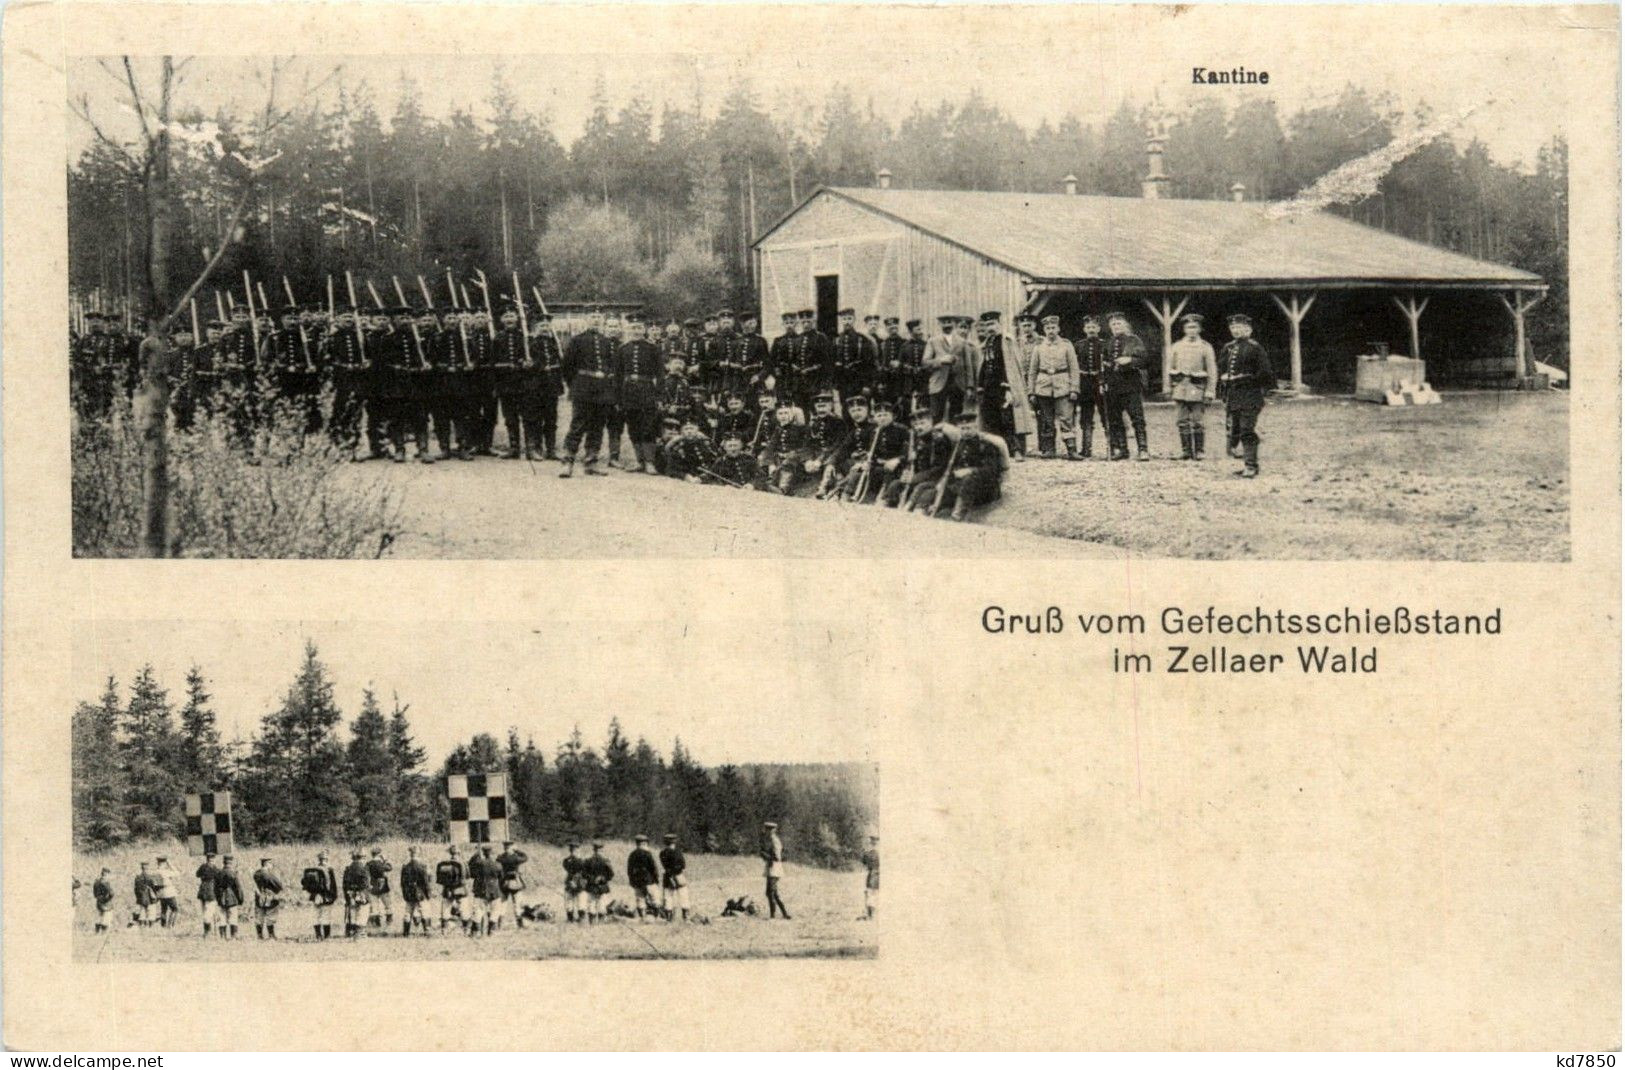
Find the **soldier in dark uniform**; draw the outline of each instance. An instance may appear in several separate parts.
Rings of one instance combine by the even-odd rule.
[[[636,917],[641,921],[647,912],[653,916],[659,916],[661,912],[660,903],[654,893],[659,886],[660,877],[655,857],[648,847],[649,840],[646,835],[639,834],[634,837],[635,845],[628,857],[626,869],[627,880],[632,892]]]
[[[895,410],[891,402],[883,399],[874,403],[874,414],[871,420],[856,426],[851,451],[851,463],[840,485],[838,497],[859,503],[878,498],[883,486],[903,464],[909,437],[907,430],[895,422]]]
[[[822,466],[822,455],[845,433],[844,421],[833,413],[834,400],[832,394],[820,394],[814,402],[814,416],[804,425],[792,423],[787,427],[781,411],[778,432],[770,449],[776,462],[770,466],[774,485],[780,494],[791,495],[802,485],[817,478]]]
[[[739,435],[743,439],[754,431],[758,415],[746,409],[744,397],[738,393],[729,393],[724,398],[722,411],[718,413],[712,433],[713,441],[719,445],[724,436],[731,433]]]
[[[473,894],[473,904],[476,909],[476,916],[474,920],[478,935],[489,935],[493,930],[494,919],[497,909],[494,905],[502,898],[502,874],[501,867],[492,856],[492,849],[489,843],[481,846],[479,853],[471,857],[468,869],[469,879]]]
[[[627,339],[617,351],[617,407],[631,439],[635,460],[628,470],[655,474],[654,448],[659,435],[662,395],[661,356],[659,347],[645,337],[645,325],[641,313],[629,313],[626,318]]]
[[[228,854],[223,858],[221,867],[216,876],[215,885],[216,903],[221,915],[217,928],[221,939],[236,939],[238,935],[238,913],[246,899],[232,856]]]
[[[115,893],[111,879],[111,868],[103,867],[98,878],[92,884],[93,897],[97,915],[94,932],[101,933],[109,931],[113,900]],[[205,936],[209,932],[206,927]]]
[[[763,386],[765,392],[772,392],[779,396],[790,397],[790,347],[797,333],[797,312],[786,311],[781,314],[781,333],[771,342],[763,372]]]
[[[1110,441],[1113,460],[1125,460],[1129,457],[1126,432],[1122,423],[1126,417],[1133,429],[1138,450],[1137,460],[1149,461],[1143,401],[1149,357],[1143,342],[1131,330],[1126,315],[1115,311],[1106,317],[1111,334],[1104,361],[1104,380],[1107,430]]]
[[[926,401],[928,395],[930,371],[924,365],[924,360],[929,348],[929,342],[925,335],[922,319],[910,319],[904,324],[908,334],[901,351],[901,384],[903,393],[898,402],[899,410],[912,412],[913,408]]]
[[[306,868],[301,876],[301,887],[315,909],[313,931],[318,940],[330,939],[332,926],[330,922],[331,908],[340,894],[338,880],[333,868],[329,866],[324,852],[318,852],[315,864]]]
[[[256,417],[257,400],[255,396],[258,356],[246,309],[239,306],[233,310],[231,320],[216,347],[216,369],[219,375],[218,385],[221,396],[221,408],[227,417],[233,440],[245,450],[251,445]]]
[[[194,873],[198,881],[197,898],[199,902],[204,936],[210,936],[218,917],[218,906],[216,896],[216,887],[220,869],[216,865],[216,853],[206,852],[203,861]]]
[[[795,457],[802,452],[806,439],[806,428],[799,409],[787,398],[779,398],[775,412],[775,424],[756,459],[766,472],[772,489],[779,493],[787,493],[785,486],[793,486],[797,478]]]
[[[260,859],[260,866],[252,876],[255,892],[255,917],[257,938],[277,940],[276,927],[284,886],[270,857]]]
[[[493,407],[491,429],[494,433],[495,405],[500,407],[508,442],[505,457],[518,460],[521,456],[521,413],[530,403],[532,358],[528,351],[529,340],[520,324],[520,312],[516,303],[508,301],[499,314],[500,325],[492,342],[491,361],[494,368],[496,401]]]
[[[800,332],[797,337],[800,347],[796,360],[804,404],[809,410],[817,394],[836,389],[832,344],[830,339],[816,328],[816,312],[811,308],[801,310],[798,316]]]
[[[1265,395],[1275,384],[1274,371],[1267,352],[1252,336],[1252,321],[1248,315],[1237,313],[1228,317],[1232,340],[1224,346],[1218,359],[1220,385],[1226,408],[1229,453],[1234,457],[1239,446],[1245,466],[1234,474],[1246,478],[1256,478],[1259,472],[1257,423],[1265,402]]]
[[[765,388],[766,381],[771,375],[768,343],[760,332],[758,313],[748,310],[741,314],[735,359],[739,366],[744,382],[740,392],[747,402]]]
[[[282,311],[281,324],[266,335],[268,372],[273,375],[278,393],[304,415],[305,433],[313,433],[319,429],[321,421],[319,402],[320,380],[308,339],[301,326],[298,306],[288,305]]]
[[[565,875],[564,884],[564,898],[567,922],[585,922],[585,890],[581,872],[583,860],[576,855],[580,843],[572,839],[566,845],[567,853],[561,863]]]
[[[859,395],[870,395],[874,389],[878,357],[875,345],[869,335],[858,332],[855,325],[856,315],[854,309],[848,308],[839,312],[839,331],[831,343],[832,359],[836,387],[840,392],[843,401]]]
[[[740,489],[762,489],[763,476],[754,457],[745,450],[743,437],[734,431],[722,435],[720,456],[716,462],[713,471],[723,481]]]
[[[363,921],[368,917],[369,896],[368,891],[370,878],[360,850],[352,851],[352,860],[342,873],[342,889],[345,905],[345,936],[353,939],[360,936],[364,927]]]
[[[673,354],[665,357],[666,373],[658,386],[658,406],[662,419],[676,419],[680,421],[692,414],[698,416],[702,411],[686,373],[686,364],[683,357]]]
[[[703,322],[703,332],[700,336],[695,351],[695,362],[698,371],[692,372],[694,384],[707,404],[713,403],[720,382],[721,365],[727,350],[727,340],[722,336],[720,328],[721,312],[706,315]],[[727,310],[731,322],[731,311]]]
[[[528,861],[528,855],[516,847],[512,840],[504,840],[503,851],[496,860],[500,869],[501,881],[501,898],[506,909],[511,911],[517,928],[524,928],[524,919],[521,908],[520,893],[525,890],[526,886],[521,867]],[[500,912],[497,919],[498,928],[501,924],[502,917]]]
[[[135,923],[144,929],[151,926],[157,900],[155,888],[146,862],[142,860],[139,864],[139,871],[133,881],[133,894],[135,905]]]
[[[172,330],[170,342],[171,354],[170,377],[170,409],[174,416],[176,429],[182,431],[189,430],[194,424],[197,412],[197,370],[199,347],[191,332],[178,323]]]
[[[683,357],[686,369],[688,347],[682,324],[674,318],[668,320],[664,326],[663,334],[658,340],[663,356],[667,361],[674,356],[679,356]]]
[[[111,340],[106,336],[105,323],[100,312],[90,311],[84,317],[88,332],[74,340],[70,356],[70,392],[82,418],[96,418],[106,413],[111,398],[109,355],[111,350]]]
[[[903,402],[908,390],[907,382],[909,374],[904,364],[904,351],[908,341],[899,334],[899,317],[891,316],[884,319],[885,333],[876,343],[876,399],[888,401],[894,408]]]
[[[394,867],[383,857],[382,848],[374,847],[367,865],[371,909],[368,920],[369,927],[393,928],[393,908],[391,884],[389,875]]]
[[[467,448],[453,449],[453,431],[463,434],[465,426],[462,422],[462,394],[465,384],[461,342],[456,331],[456,311],[447,312],[444,326],[439,325],[432,311],[426,310],[419,315],[417,332],[430,368],[425,374],[426,395],[420,414],[420,422],[416,430],[420,458],[428,457],[428,424],[432,422],[435,440],[442,458],[459,457],[466,460],[473,459]]]
[[[1111,344],[1100,333],[1100,324],[1095,316],[1086,316],[1082,323],[1084,334],[1073,342],[1079,371],[1078,422],[1079,452],[1084,459],[1091,458],[1095,422],[1099,422],[1107,437],[1109,453],[1113,451],[1114,438],[1108,422],[1105,398],[1105,372]]]
[[[664,846],[658,855],[661,868],[662,907],[668,921],[676,919],[679,910],[681,920],[686,921],[689,913],[688,879],[686,875],[686,858],[678,843],[678,837],[673,833],[666,833],[664,837]]]
[[[882,318],[879,314],[871,313],[863,317],[864,328],[863,332],[870,341],[878,358],[880,344],[883,339]]]
[[[439,927],[443,932],[447,927],[448,919],[455,918],[466,931],[469,927],[470,922],[463,908],[463,902],[467,895],[467,872],[455,844],[448,847],[448,857],[436,863],[435,880],[441,891]]]
[[[774,431],[779,398],[773,391],[765,391],[757,396],[757,409],[744,443],[745,448],[753,457],[759,455]]]
[[[583,861],[580,873],[587,897],[588,918],[589,924],[605,918],[606,899],[614,874],[612,864],[601,853],[604,846],[603,841],[594,841],[592,845],[593,854]]]
[[[424,936],[429,935],[429,926],[425,911],[425,904],[431,897],[431,884],[428,869],[418,857],[418,848],[411,845],[408,849],[408,860],[403,864],[400,874],[401,893],[403,902],[403,936],[410,936],[413,924],[417,925]]]
[[[847,400],[847,413],[836,441],[826,450],[821,460],[820,484],[816,497],[825,500],[840,500],[842,484],[857,455],[857,442],[865,430],[873,427],[870,415],[870,398],[860,393]]]
[[[911,511],[918,496],[924,491],[933,491],[945,468],[952,444],[941,429],[937,428],[929,405],[922,403],[913,411],[907,454],[895,477],[887,482],[882,490],[880,502],[887,507],[900,507]]]
[[[667,450],[664,472],[668,476],[696,483],[709,481],[715,478],[710,472],[718,458],[716,447],[705,434],[698,416],[690,415],[682,420],[679,437],[670,444]]]
[[[557,456],[558,416],[558,401],[564,390],[561,347],[551,328],[551,314],[539,310],[531,317],[532,335],[530,343],[532,367],[532,390],[528,393],[529,403],[524,415],[527,455],[532,459],[555,460]]]
[[[468,386],[465,402],[467,417],[469,445],[476,455],[490,456],[497,417],[496,388],[496,372],[493,365],[494,327],[486,310],[476,309],[465,313],[467,342]]]
[[[940,516],[945,508],[952,506],[948,517],[955,521],[964,521],[971,509],[999,499],[1002,479],[1008,467],[1008,456],[1001,440],[977,430],[977,417],[973,406],[968,406],[955,418],[959,431],[958,449],[953,453],[953,466],[942,489],[942,500],[935,504],[935,513]]]
[[[571,425],[564,443],[563,467],[559,478],[571,478],[577,449],[585,447],[584,468],[589,475],[605,475],[596,468],[598,448],[606,426],[612,417],[616,401],[617,345],[602,332],[603,316],[600,310],[589,311],[587,328],[571,340],[563,359],[564,377],[568,381],[572,413]]]

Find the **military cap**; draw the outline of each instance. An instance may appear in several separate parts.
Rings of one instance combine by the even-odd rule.
[[[893,402],[883,399],[874,401],[872,408],[875,413],[886,412],[895,414],[896,408]]]
[[[675,842],[678,838],[675,833],[665,833],[663,839],[667,842]],[[734,438],[739,436],[730,436]]]
[[[837,400],[835,392],[826,390],[818,393],[814,399],[817,402],[828,402],[833,403]]]
[[[510,839],[506,839],[502,841],[504,847],[512,847],[515,841]]]
[[[167,861],[167,856],[163,855],[159,855],[155,857],[157,862],[162,863]]]
[[[798,313],[794,311],[786,311],[781,314],[781,320],[784,322],[789,322],[798,318]]]
[[[863,317],[865,322],[880,321],[881,317],[877,314],[871,312]]]
[[[663,417],[662,424],[663,429],[672,430],[680,429],[681,422],[677,417]]]
[[[1042,320],[1043,324],[1047,326],[1052,323],[1059,325],[1060,321],[1060,316],[1057,314],[1050,314],[1043,317]]]
[[[782,398],[777,401],[777,408],[782,409],[793,409],[795,406],[793,401],[788,398]]]
[[[204,853],[206,858],[212,858],[217,857],[216,852],[212,851],[208,851]]]
[[[981,314],[980,321],[989,323],[1001,321],[1002,317],[1002,313],[996,310],[989,310]]]
[[[744,396],[737,391],[729,391],[725,393],[723,400],[725,402],[733,400],[744,400]]]
[[[234,860],[234,855],[228,853],[223,856],[223,862],[230,862]]]
[[[381,855],[382,851],[380,847],[375,847],[371,849],[371,854],[375,856]]]
[[[1082,320],[1082,324],[1086,326],[1092,324],[1098,326],[1100,321],[1098,316],[1093,315],[1085,315]]]
[[[262,865],[267,864],[271,862],[271,857],[263,857],[259,860]],[[164,861],[160,856],[159,861]]]
[[[884,317],[883,323],[887,326],[894,326],[899,325],[900,322],[899,317],[893,316]],[[914,323],[918,321],[910,321]]]
[[[938,324],[952,324],[958,322],[959,317],[952,314],[946,314],[937,316]]]
[[[1232,313],[1227,318],[1229,323],[1244,323],[1250,326],[1253,321],[1249,315],[1244,313]]]
[[[569,848],[578,848],[580,845],[580,841],[576,838],[571,837],[567,842],[566,846]]]
[[[605,845],[603,841],[596,838],[592,843],[592,847],[596,849],[602,849]]]
[[[105,318],[102,313],[95,311],[88,311],[83,314],[83,320],[90,321],[101,320]]]
[[[1180,317],[1179,321],[1182,325],[1186,323],[1194,323],[1199,326],[1203,324],[1204,318],[1201,314],[1195,313],[1190,313]]]
[[[731,440],[743,442],[743,438],[742,434],[736,431],[730,431],[723,434],[721,441],[726,442]]]
[[[648,842],[649,838],[647,835],[641,834],[634,835],[634,841],[640,843],[644,843]]]
[[[734,318],[734,311],[728,308],[724,308],[717,311],[714,317],[718,319],[729,318]]]
[[[778,823],[771,821],[764,821],[763,824],[764,829],[778,829]]]
[[[865,395],[860,393],[852,396],[846,400],[847,407],[860,406],[867,408],[871,408],[871,400]]]
[[[848,307],[848,308],[839,309],[838,316],[845,317],[850,316],[855,317],[856,315],[855,309]]]
[[[972,400],[968,396],[963,408],[955,416],[953,421],[957,424],[974,424],[978,418],[978,411]]]
[[[745,309],[738,313],[736,318],[742,321],[759,321],[760,317],[759,313],[753,309]]]
[[[910,414],[910,420],[917,420],[922,418],[930,420],[935,420],[930,407],[922,404],[916,406]]]
[[[708,323],[717,321],[719,317],[716,313],[709,313],[704,316],[704,322]]]
[[[640,312],[632,311],[625,314],[622,321],[629,324],[641,324],[645,322],[645,316]]]
[[[1104,317],[1108,322],[1114,320],[1121,320],[1126,323],[1129,319],[1126,313],[1119,311],[1111,311]]]
[[[681,418],[681,426],[686,427],[690,425],[698,427],[700,424],[700,418],[692,413]]]
[[[1038,321],[1038,317],[1032,313],[1025,312],[1018,314],[1015,318],[1015,323],[1027,323],[1036,324]]]
[[[352,851],[352,859],[361,859],[363,856],[363,852],[358,849]]]
[[[701,326],[701,320],[694,317],[689,317],[683,321],[683,326],[692,328]]]
[[[811,319],[816,318],[816,311],[811,308],[804,308],[798,312],[798,317],[801,318]]]
[[[922,325],[922,320],[916,318],[907,320],[905,326],[911,330]]]

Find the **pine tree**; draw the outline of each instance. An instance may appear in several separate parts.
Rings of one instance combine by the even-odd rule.
[[[352,833],[364,840],[377,840],[395,830],[400,782],[397,765],[391,751],[390,725],[379,708],[374,690],[367,688],[363,694],[362,707],[351,725],[351,736],[346,749],[351,785],[356,801],[351,823]]]
[[[186,678],[187,700],[180,713],[180,730],[175,742],[175,769],[184,791],[209,791],[227,789],[226,750],[220,738],[216,717],[201,669],[195,663],[189,670]]]
[[[426,753],[413,739],[407,715],[408,706],[403,705],[397,695],[394,699],[389,721],[389,749],[396,776],[394,827],[403,834],[414,838],[426,835],[433,829],[433,805],[427,777],[421,772]]]
[[[307,642],[299,671],[279,706],[267,714],[246,758],[241,805],[258,842],[314,841],[334,838],[345,833],[355,806],[344,745],[337,735],[342,716],[333,696],[334,687],[313,643]]]
[[[173,752],[173,718],[166,691],[155,680],[152,667],[149,663],[141,668],[132,683],[129,701],[124,711],[119,751],[126,784],[125,799],[126,818],[132,838],[149,838],[178,832],[181,824],[181,786],[169,760]]]
[[[128,839],[129,831],[124,809],[125,784],[117,742],[117,725],[121,714],[116,682],[110,675],[100,702],[96,704],[81,702],[73,714],[71,747],[72,757],[73,804],[72,821],[76,846],[93,849],[112,846]]]

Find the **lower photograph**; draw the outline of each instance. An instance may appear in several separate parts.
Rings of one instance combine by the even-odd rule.
[[[399,625],[123,621],[76,628],[72,736],[72,921],[75,959],[82,962],[349,959],[621,959],[874,957],[878,954],[879,776],[859,728],[789,732],[761,714],[757,681],[739,680],[740,696],[718,694],[715,680],[685,685],[626,671],[622,644],[644,641],[586,627],[563,640],[549,627],[450,628],[445,639],[403,638]]]

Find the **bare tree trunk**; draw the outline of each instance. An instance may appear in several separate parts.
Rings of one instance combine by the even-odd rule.
[[[149,139],[149,151],[144,186],[149,224],[146,254],[146,284],[141,300],[143,341],[139,349],[141,380],[135,410],[142,442],[143,554],[154,559],[166,556],[168,551],[168,515],[167,416],[169,396],[169,358],[167,316],[171,308],[170,261],[172,238],[172,201],[169,121],[174,69],[173,57],[163,57],[157,129]]]

